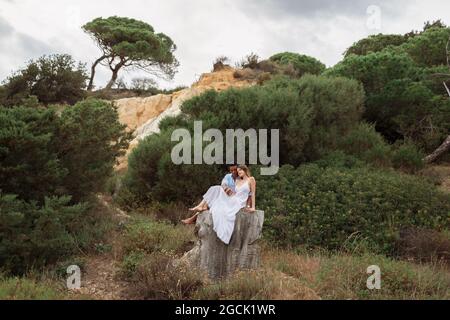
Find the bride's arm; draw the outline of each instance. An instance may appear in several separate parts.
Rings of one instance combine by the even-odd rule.
[[[256,181],[252,176],[250,179],[250,186],[252,201],[252,205],[250,209],[252,212],[256,211]]]

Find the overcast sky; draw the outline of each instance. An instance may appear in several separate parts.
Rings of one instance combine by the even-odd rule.
[[[330,67],[341,60],[343,52],[354,42],[370,34],[383,33],[404,33],[422,28],[424,21],[441,18],[450,25],[450,1],[446,0],[314,0],[310,1],[296,0],[152,0],[0,0],[0,80],[4,79],[12,71],[24,66],[25,62],[45,54],[56,53],[69,53],[77,60],[91,64],[100,53],[88,35],[81,30],[82,25],[96,17],[123,16],[139,19],[151,24],[157,32],[163,32],[170,36],[178,46],[176,55],[181,65],[174,81],[158,81],[162,87],[173,87],[177,85],[189,85],[197,79],[200,74],[211,70],[212,62],[217,56],[224,55],[236,61],[253,51],[263,58],[282,51],[290,51],[314,56]],[[99,70],[96,79],[96,85],[103,85],[110,76],[108,69]],[[138,75],[133,71],[122,74],[127,82]]]

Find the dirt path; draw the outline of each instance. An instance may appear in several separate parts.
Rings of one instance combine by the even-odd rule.
[[[118,276],[119,266],[119,257],[121,236],[118,230],[114,228],[108,236],[108,244],[111,248],[108,252],[92,255],[85,257],[86,261],[82,275],[81,282],[81,288],[78,293],[83,296],[87,296],[93,299],[100,300],[124,300],[131,299],[130,292],[130,283],[121,280]],[[110,198],[101,194],[98,197],[100,204],[104,207],[106,212],[112,215],[114,223],[120,223],[130,218],[126,213],[114,207]]]

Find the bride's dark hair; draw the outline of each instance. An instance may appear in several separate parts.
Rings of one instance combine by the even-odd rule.
[[[248,177],[252,177],[250,170],[246,165],[239,165],[238,168],[239,169],[243,170],[246,174]]]

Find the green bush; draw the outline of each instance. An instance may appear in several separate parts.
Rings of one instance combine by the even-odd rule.
[[[184,102],[181,116],[166,119],[160,123],[161,133],[149,136],[136,147],[129,157],[129,169],[123,181],[123,187],[119,197],[122,205],[144,204],[153,201],[180,201],[187,204],[198,200],[209,186],[220,183],[221,177],[225,171],[225,165],[175,165],[171,160],[171,150],[178,142],[170,142],[172,131],[177,128],[185,128],[193,133],[193,122],[201,119],[204,131],[210,128],[216,128],[222,131],[225,137],[225,129],[280,129],[280,163],[294,165],[319,159],[324,155],[337,148],[339,139],[357,125],[361,117],[364,94],[360,85],[355,81],[342,78],[335,78],[307,75],[298,80],[288,80],[284,78],[277,78],[260,87],[241,89],[232,89],[221,92],[210,91]]]
[[[155,221],[143,218],[139,219],[128,225],[127,225],[123,241],[123,249],[125,254],[128,254],[132,252],[142,252],[148,254],[154,252],[162,252],[174,254],[184,253],[193,240],[193,236],[191,232],[182,226],[174,227],[168,223]]]
[[[335,168],[359,168],[367,166],[365,162],[352,155],[347,154],[341,150],[336,150],[338,151],[331,152],[323,157],[319,160],[318,160],[313,163],[322,168],[332,167]]]
[[[21,105],[30,96],[36,96],[39,102],[46,105],[58,103],[65,104],[73,104],[85,97],[85,92],[87,76],[87,72],[84,65],[78,62],[78,66],[70,55],[62,54],[63,55],[55,54],[57,55],[44,56],[35,61],[30,61],[27,67],[11,76],[4,82],[3,93],[0,93],[0,105],[11,107]]]
[[[425,158],[425,154],[420,150],[418,149],[416,145],[409,141],[405,141],[404,143],[398,145],[396,149],[393,152],[392,161],[394,168],[398,169],[407,173],[415,173],[424,168],[424,164],[423,159]]]
[[[85,226],[88,210],[85,204],[69,205],[70,197],[56,198],[46,198],[44,205],[40,207],[33,203],[29,203],[19,200],[14,196],[0,194],[0,265],[7,271],[17,274],[22,273],[31,268],[39,268],[47,264],[52,263],[73,253],[79,245],[77,235]]]
[[[439,191],[433,186],[415,177],[398,174],[390,171],[371,170],[364,168],[347,169],[341,168],[321,168],[316,165],[306,165],[295,169],[290,166],[284,166],[276,176],[257,177],[258,188],[257,197],[257,206],[266,211],[265,235],[269,240],[281,245],[294,246],[304,245],[325,247],[331,249],[340,249],[348,239],[357,235],[360,239],[364,239],[375,252],[393,253],[394,244],[403,228],[413,226],[439,230],[449,226],[448,216],[450,211],[450,196]]]
[[[113,168],[118,157],[124,154],[132,135],[125,132],[126,126],[119,122],[117,109],[113,104],[105,101],[93,99],[87,99],[63,111],[60,118],[61,124],[54,143],[58,149],[58,160],[67,171],[62,182],[66,193],[71,195],[76,202],[94,193],[103,190],[108,179],[113,173]]]
[[[91,99],[77,103],[74,107],[65,108],[59,116],[55,108],[39,109],[22,107],[8,108],[0,108],[0,190],[8,194],[15,194],[26,201],[35,200],[42,204],[45,196],[61,195],[71,195],[73,202],[77,202],[102,189],[108,177],[112,172],[117,156],[121,155],[128,145],[129,135],[125,133],[125,127],[119,123],[116,109],[108,102]]]
[[[355,129],[348,133],[348,135],[344,137],[340,143],[340,149],[346,152],[347,154],[352,155],[370,164],[381,167],[386,167],[390,166],[391,151],[391,147],[385,142],[383,137],[377,132],[375,130],[374,126],[364,123],[360,123]]]
[[[335,66],[325,71],[324,75],[343,76],[361,81],[364,86],[367,98],[364,119],[370,123],[375,123],[377,131],[381,133],[389,142],[393,143],[398,140],[411,140],[426,152],[430,152],[437,148],[447,136],[450,129],[450,105],[445,88],[442,84],[449,74],[446,58],[446,46],[450,33],[450,28],[438,23],[427,25],[423,31],[408,34],[404,36],[388,35],[377,35],[362,40],[349,49],[345,58]]]
[[[67,174],[67,170],[61,164],[57,155],[58,147],[55,143],[55,139],[60,123],[58,117],[53,109],[44,110],[21,107],[15,108],[0,108],[0,190],[8,194],[15,194],[26,200],[35,200],[42,202],[47,195],[58,194],[58,188],[62,183],[62,178]]]
[[[353,54],[356,55],[366,55],[373,52],[377,52],[381,51],[389,46],[398,46],[406,42],[408,38],[404,35],[388,34],[389,35],[381,34],[371,35],[368,37],[360,40],[355,43],[349,48],[345,51],[345,58]]]
[[[289,52],[279,53],[274,55],[270,57],[270,60],[275,62],[281,65],[288,65],[288,64],[292,65],[297,75],[301,77],[306,74],[312,74],[319,75],[324,71],[326,67],[323,63],[316,59],[312,57],[295,53]]]

